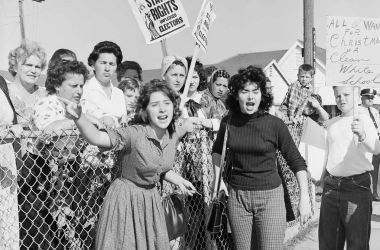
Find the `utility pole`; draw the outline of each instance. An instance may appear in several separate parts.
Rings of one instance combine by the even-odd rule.
[[[24,22],[23,5],[23,1],[25,0],[20,0],[18,1],[19,5],[19,13],[20,23],[21,39],[22,44],[25,40],[25,31]]]
[[[25,42],[26,37],[25,32],[24,17],[23,8],[23,4],[24,0],[20,0],[18,1],[19,5],[19,11],[20,25],[21,37],[21,41],[22,43]],[[40,3],[45,0],[31,0]]]
[[[303,0],[303,4],[304,10],[303,14],[304,16],[304,54],[303,52],[304,58],[304,63],[307,64],[314,65],[314,36],[313,32],[314,20],[314,0]]]

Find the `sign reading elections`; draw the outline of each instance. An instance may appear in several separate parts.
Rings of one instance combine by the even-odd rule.
[[[206,50],[208,43],[208,34],[210,27],[211,24],[214,20],[216,16],[213,10],[213,6],[214,4],[212,1],[206,0],[203,3],[193,30],[193,36],[204,52],[206,52]]]
[[[180,0],[128,0],[140,28],[143,34],[147,44],[151,44],[162,40],[181,31],[189,26],[188,20],[185,12]]]
[[[380,19],[359,17],[357,18],[349,17],[331,16],[327,18],[327,35],[326,58],[326,65],[327,69],[326,76],[326,85],[339,86],[346,85],[364,87],[380,87]]]

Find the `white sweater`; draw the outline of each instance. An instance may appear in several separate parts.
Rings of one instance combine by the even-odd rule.
[[[372,162],[372,154],[378,154],[380,151],[380,145],[379,140],[371,119],[368,115],[360,115],[366,135],[365,139],[362,143],[355,140],[351,129],[351,125],[353,121],[353,116],[343,117],[335,117],[327,122],[327,137],[328,149],[326,170],[334,176],[339,176],[341,177],[355,175],[364,173],[364,172],[373,170]]]

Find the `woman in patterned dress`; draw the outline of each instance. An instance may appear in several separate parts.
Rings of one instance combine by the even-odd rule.
[[[161,203],[161,198],[156,187],[161,178],[175,185],[184,193],[190,195],[194,194],[195,189],[191,183],[178,175],[172,169],[178,139],[187,131],[176,130],[175,121],[180,116],[178,97],[174,91],[164,82],[144,84],[138,101],[135,121],[136,125],[115,129],[108,129],[104,132],[98,130],[82,115],[80,106],[68,102],[66,107],[67,115],[71,115],[82,134],[89,143],[104,148],[113,148],[121,153],[118,162],[122,168],[121,177],[115,180],[108,191],[104,201],[98,225],[96,241],[96,249],[135,249],[166,250],[170,248],[163,209]],[[183,126],[188,132],[194,128],[189,122],[188,126]]]

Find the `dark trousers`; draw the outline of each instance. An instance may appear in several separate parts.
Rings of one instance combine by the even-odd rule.
[[[321,203],[319,226],[319,250],[337,250],[344,249],[345,240],[347,243],[347,250],[369,250],[369,240],[370,236],[372,207],[371,179],[370,175],[367,171],[366,173],[354,176],[341,178],[332,176],[327,173],[324,179],[324,185]]]
[[[380,160],[380,154],[376,155],[373,155],[372,162],[372,166],[373,164],[374,169],[375,170],[371,171],[372,180],[373,196],[378,195],[377,189],[378,179],[379,170]]]

